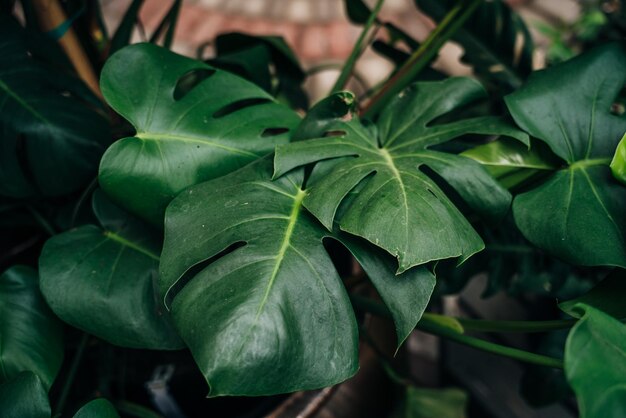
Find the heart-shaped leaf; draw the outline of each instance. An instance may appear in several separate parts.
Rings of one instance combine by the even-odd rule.
[[[24,29],[9,15],[0,13],[0,194],[20,198],[42,195],[47,196],[61,195],[77,190],[92,179],[96,172],[95,168],[106,146],[111,140],[107,121],[84,101],[84,86],[77,80],[56,71],[40,62],[30,53]]]
[[[327,228],[331,229],[339,205],[354,187],[365,181],[357,196],[338,220],[341,230],[360,236],[381,247],[398,258],[400,272],[432,260],[457,257],[462,261],[483,248],[482,241],[465,218],[437,185],[430,173],[434,172],[452,186],[473,209],[493,217],[501,217],[508,209],[511,197],[479,164],[468,158],[428,149],[467,133],[508,135],[527,143],[528,136],[496,117],[481,117],[437,124],[433,120],[484,96],[485,92],[480,84],[468,78],[452,78],[442,82],[416,83],[397,97],[382,113],[376,126],[360,122],[354,111],[355,105],[353,94],[345,92],[336,94],[320,102],[305,118],[294,135],[298,138],[317,138],[276,147],[275,176],[279,176],[296,167],[326,159],[352,156],[337,162],[335,168],[322,178],[307,186],[308,193],[303,203]]]
[[[101,84],[103,94],[110,105],[133,125],[136,131],[135,135],[115,142],[107,151],[101,161],[99,178],[101,186],[114,201],[133,213],[158,225],[162,225],[164,211],[170,200],[186,187],[230,172],[273,150],[274,146],[288,141],[288,132],[300,119],[294,112],[280,104],[259,87],[228,72],[216,69],[202,62],[180,56],[160,47],[148,44],[139,44],[126,47],[112,56],[103,68]]]
[[[577,397],[581,418],[594,418],[598,417],[615,418],[626,416],[626,325],[614,318],[588,305],[578,304],[575,309],[584,312],[582,317],[571,330],[566,343],[565,352],[565,370],[567,378]]]
[[[10,380],[23,371],[30,371],[36,374],[46,388],[50,388],[61,366],[63,359],[63,330],[61,322],[57,319],[47,305],[40,293],[37,273],[34,269],[24,266],[15,266],[4,272],[0,277],[0,340],[1,344],[0,357],[0,382]]]
[[[302,200],[307,193],[302,190],[303,170],[298,170],[271,182],[272,166],[271,159],[265,158],[227,176],[190,188],[174,200],[168,208],[166,218],[166,237],[161,263],[161,288],[171,305],[174,322],[210,385],[210,395],[252,395],[271,394],[323,387],[345,380],[357,370],[357,329],[350,302],[331,261],[322,244],[324,238],[333,236],[302,208]],[[389,302],[396,321],[399,342],[403,341],[420,318],[434,286],[434,276],[424,269],[414,269],[401,276],[394,276],[393,259],[382,251],[368,251],[366,242],[358,242],[352,237],[345,236],[339,238],[362,264],[385,301]]]
[[[91,334],[117,345],[138,348],[165,349],[176,349],[184,346],[170,324],[169,318],[156,293],[161,236],[153,228],[123,211],[111,203],[100,193],[94,193],[93,209],[102,227],[86,225],[55,236],[48,240],[43,249],[40,259],[41,289],[52,310],[64,321]]]
[[[74,418],[119,418],[119,415],[113,405],[106,399],[100,398],[101,399],[96,399],[89,402],[79,409],[74,416]]]
[[[523,88],[505,98],[507,106],[519,126],[543,141],[569,165],[565,168],[556,172],[546,182],[531,190],[516,197],[513,206],[515,221],[526,238],[539,247],[571,263],[579,265],[607,265],[626,266],[626,211],[626,189],[612,178],[608,165],[619,141],[626,130],[626,119],[610,114],[611,103],[626,82],[626,56],[621,46],[613,44],[594,50],[565,63],[534,74]]]
[[[38,376],[31,372],[22,372],[13,379],[0,385],[0,410],[3,418],[51,418],[51,410],[46,390]]]

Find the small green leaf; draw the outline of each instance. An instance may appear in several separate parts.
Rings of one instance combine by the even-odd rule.
[[[343,381],[353,375],[358,367],[358,339],[356,323],[347,294],[321,241],[329,234],[301,206],[306,193],[302,191],[303,169],[271,182],[271,158],[264,158],[224,177],[195,186],[180,194],[169,206],[166,215],[166,236],[161,262],[160,286],[167,301],[173,300],[171,310],[174,322],[210,386],[209,396],[230,395],[265,395],[324,387]]]
[[[299,117],[291,110],[277,103],[271,96],[255,85],[229,73],[149,44],[137,44],[124,48],[110,58],[103,69],[101,82],[102,92],[109,104],[135,127],[136,135],[116,141],[106,152],[101,161],[99,180],[101,186],[114,201],[131,212],[157,225],[162,225],[165,208],[171,199],[188,186],[226,174],[272,151],[276,144],[288,142],[288,131],[298,123]]]
[[[0,19],[0,195],[21,198],[37,196],[58,196],[78,190],[91,180],[96,173],[96,166],[105,148],[110,142],[110,131],[107,121],[87,103],[94,95],[85,94],[85,86],[78,79],[57,71],[51,66],[39,61],[31,52],[27,39],[27,32],[9,15],[1,14]]]
[[[574,308],[583,312],[583,316],[571,330],[566,343],[565,352],[565,370],[567,378],[577,397],[581,418],[620,418],[626,416],[626,326],[616,319],[590,306],[583,304],[578,304]]]
[[[61,366],[63,359],[63,326],[48,307],[39,290],[39,282],[36,270],[25,266],[14,266],[0,275],[0,340],[1,344],[0,357],[0,383],[10,380],[23,371],[31,371],[37,375],[46,389],[50,388]]]
[[[626,272],[622,269],[616,269],[603,280],[588,292],[577,298],[559,303],[559,308],[573,317],[580,318],[583,314],[575,308],[577,305],[582,304],[595,308],[620,320],[626,320],[626,305],[624,302],[624,295],[626,295]]]
[[[41,381],[33,372],[22,372],[13,379],[0,385],[0,410],[3,418],[50,418],[51,414],[51,410],[46,390]]]
[[[275,158],[275,176],[279,176],[296,167],[326,159],[342,157],[356,157],[340,159],[327,175],[308,184],[304,205],[330,230],[336,217],[342,230],[364,238],[395,256],[399,262],[398,273],[432,260],[457,257],[462,261],[483,248],[483,242],[464,217],[432,179],[426,167],[448,182],[474,210],[491,217],[502,217],[508,210],[511,197],[479,164],[469,158],[428,149],[468,133],[509,135],[527,144],[528,136],[497,117],[481,117],[444,123],[432,123],[439,117],[484,97],[485,93],[480,83],[466,78],[452,78],[442,82],[416,83],[399,95],[382,113],[376,126],[360,122],[355,112],[355,97],[349,92],[338,93],[322,101],[311,110],[294,135],[296,139],[315,138],[277,147]],[[341,217],[336,216],[337,209],[348,193],[359,184],[361,188]]]
[[[626,184],[626,133],[620,141],[616,149],[612,160],[610,166],[613,176],[619,181],[624,184]]]
[[[77,411],[73,418],[119,418],[119,415],[113,405],[106,399],[101,398],[90,401],[86,404]]]
[[[438,389],[420,388],[412,386],[407,386],[404,400],[399,408],[396,409],[390,418],[465,418],[468,404],[468,394],[462,390],[456,388]]]
[[[86,225],[55,236],[47,241],[40,256],[41,289],[52,310],[65,322],[116,345],[137,348],[164,349],[179,349],[183,345],[170,323],[169,317],[156,293],[161,236],[152,227],[131,216],[112,204],[100,193],[95,193],[93,204],[95,213],[102,226]]]
[[[533,74],[523,88],[505,98],[506,104],[518,125],[547,144],[552,151],[568,163],[568,167],[561,169],[537,187],[516,197],[512,206],[516,223],[526,238],[539,247],[572,264],[626,266],[626,211],[626,189],[613,180],[608,164],[618,142],[626,129],[626,120],[610,113],[611,103],[626,81],[626,56],[620,45],[612,44],[591,51],[565,63]]]

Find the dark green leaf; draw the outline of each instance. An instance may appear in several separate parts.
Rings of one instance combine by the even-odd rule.
[[[626,326],[616,319],[590,306],[583,304],[577,304],[574,309],[584,312],[583,316],[571,330],[566,343],[565,352],[565,371],[569,382],[577,397],[581,418],[620,418],[626,416]]]
[[[533,42],[529,32],[521,18],[502,0],[484,1],[465,23],[462,28],[457,31],[453,39],[461,44],[464,49],[463,60],[471,64],[477,75],[486,80],[493,82],[509,91],[519,87],[532,70]],[[450,9],[457,4],[457,0],[414,0],[419,8],[437,21],[441,21]]]
[[[163,42],[163,47],[170,49],[172,44],[176,28],[178,17],[182,3],[182,0],[174,0],[170,8],[155,30],[150,39],[150,43],[155,43],[162,35],[163,31],[167,28]]]
[[[208,61],[209,64],[214,66],[234,73],[256,84],[268,93],[272,93],[272,77],[270,70],[271,57],[267,46],[262,44],[258,44],[247,48],[219,55],[214,59]]]
[[[419,388],[412,386],[407,386],[404,400],[399,408],[394,411],[390,418],[465,418],[468,400],[468,396],[466,392],[456,388],[438,389]]]
[[[363,0],[344,0],[346,13],[350,21],[353,23],[362,25],[367,21],[371,13],[370,8],[365,4]]]
[[[119,418],[119,415],[112,404],[106,399],[100,398],[91,401],[79,409],[74,416],[74,418]]]
[[[302,207],[302,170],[271,182],[271,159],[265,158],[227,176],[192,187],[177,197],[168,208],[166,219],[166,237],[161,263],[161,288],[171,306],[174,322],[210,386],[210,395],[263,395],[324,387],[343,381],[355,373],[358,367],[356,322],[346,292],[321,242],[328,234]]]
[[[619,181],[624,184],[626,184],[626,133],[620,141],[616,149],[612,160],[610,166],[613,176]]]
[[[30,54],[24,30],[9,16],[0,14],[0,194],[20,198],[40,195],[51,196],[64,194],[80,189],[95,173],[97,163],[110,139],[107,121],[84,102],[84,86],[78,81],[41,64]]]
[[[109,202],[100,192],[94,195],[94,211],[102,227],[86,225],[55,236],[47,241],[40,258],[41,288],[46,299],[55,313],[66,322],[89,333],[117,345],[138,348],[165,349],[176,349],[184,346],[170,324],[169,317],[156,294],[160,245],[160,236],[148,225],[129,215]]]
[[[324,100],[311,110],[293,135],[297,138],[316,138],[278,147],[275,158],[275,176],[279,176],[298,166],[336,157],[356,157],[340,160],[329,174],[308,185],[304,204],[327,228],[331,229],[339,205],[354,187],[361,184],[360,192],[338,220],[341,230],[360,236],[381,247],[399,259],[398,273],[431,260],[458,257],[462,261],[483,248],[482,241],[468,222],[423,168],[428,168],[448,182],[472,208],[491,217],[501,217],[509,209],[510,195],[477,163],[472,159],[427,149],[468,133],[508,135],[528,143],[527,136],[497,117],[481,117],[444,123],[432,123],[435,119],[484,96],[485,92],[478,82],[464,78],[452,78],[442,82],[416,83],[399,95],[382,113],[376,126],[360,122],[354,112],[355,106],[353,94],[345,92],[336,94]]]
[[[523,88],[505,98],[507,105],[517,123],[532,135],[544,141],[555,153],[570,165],[566,168],[558,171],[543,184],[516,197],[513,207],[516,222],[523,233],[531,242],[568,262],[579,265],[609,265],[626,266],[626,240],[624,236],[626,225],[626,190],[612,178],[608,165],[619,140],[626,129],[626,120],[610,113],[611,104],[626,80],[626,56],[619,45],[609,45],[592,51],[565,63],[534,74]]]
[[[588,292],[577,298],[559,303],[559,308],[570,315],[579,318],[583,315],[580,311],[576,310],[576,306],[581,303],[599,310],[621,320],[626,320],[626,305],[624,302],[624,295],[626,295],[626,272],[621,269],[616,269],[601,282]]]
[[[110,105],[133,124],[137,135],[117,141],[104,154],[100,167],[100,185],[115,202],[137,215],[161,226],[165,208],[171,199],[186,187],[230,172],[273,150],[274,146],[288,141],[288,131],[300,120],[294,112],[279,104],[260,88],[227,72],[215,69],[201,62],[180,56],[151,44],[137,44],[123,49],[109,59],[102,72],[102,91]]]
[[[0,277],[0,340],[1,344],[0,357],[0,382],[11,380],[23,371],[30,371],[36,374],[46,388],[50,388],[61,366],[63,359],[63,332],[62,325],[50,310],[40,293],[37,273],[34,269],[24,266],[15,266],[4,272]]]
[[[0,410],[3,418],[50,418],[51,414],[51,410],[46,391],[40,379],[33,372],[22,372],[12,380],[0,385]]]

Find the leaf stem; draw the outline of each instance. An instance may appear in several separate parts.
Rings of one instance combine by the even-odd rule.
[[[378,0],[363,28],[342,70],[331,91],[333,93],[342,90],[350,77],[356,64],[357,60],[365,49],[364,42],[371,28],[376,21],[377,16],[385,0]]]
[[[442,327],[428,321],[426,317],[421,319],[416,328],[422,331],[448,339],[464,345],[502,356],[529,363],[543,366],[563,369],[563,360],[533,353],[511,347],[505,346],[455,332],[446,327]]]
[[[482,0],[468,0],[459,2],[448,13],[421,45],[389,80],[385,85],[369,102],[362,112],[363,117],[373,117],[381,110],[394,95],[398,93],[411,82],[418,73],[426,66],[439,50],[445,42],[451,38],[454,34],[465,22],[471,15],[477,7],[481,4]]]
[[[89,333],[83,333],[76,352],[73,359],[69,370],[68,375],[65,381],[60,395],[55,409],[55,414],[60,413],[64,408],[77,372],[89,339]]]
[[[465,329],[476,331],[497,332],[540,332],[570,327],[576,322],[575,320],[553,321],[489,321],[461,319],[430,313],[424,313],[417,325],[416,329],[491,353],[534,364],[550,367],[563,368],[563,360],[549,357],[494,343],[466,335],[460,330],[451,327],[449,323],[459,322]],[[392,318],[387,307],[370,299],[356,295],[351,295],[351,301],[356,307],[381,317]]]

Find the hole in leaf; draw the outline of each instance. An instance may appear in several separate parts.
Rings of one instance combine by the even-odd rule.
[[[289,128],[266,128],[261,135],[263,137],[268,137],[281,135],[281,134],[289,132]]]
[[[259,105],[271,102],[271,100],[266,98],[250,98],[234,102],[230,104],[225,106],[213,114],[213,118],[221,118],[226,116],[230,114],[245,108]]]
[[[344,136],[347,134],[346,131],[342,130],[333,130],[331,131],[326,131],[323,135],[323,137],[339,137]]]
[[[244,241],[240,241],[235,243],[213,256],[190,267],[168,291],[165,297],[165,305],[169,308],[171,304],[180,291],[203,270],[219,259],[248,244]]]
[[[203,81],[212,76],[216,71],[212,69],[195,69],[188,72],[179,78],[174,89],[173,96],[173,100],[178,101],[183,98],[192,90]]]

